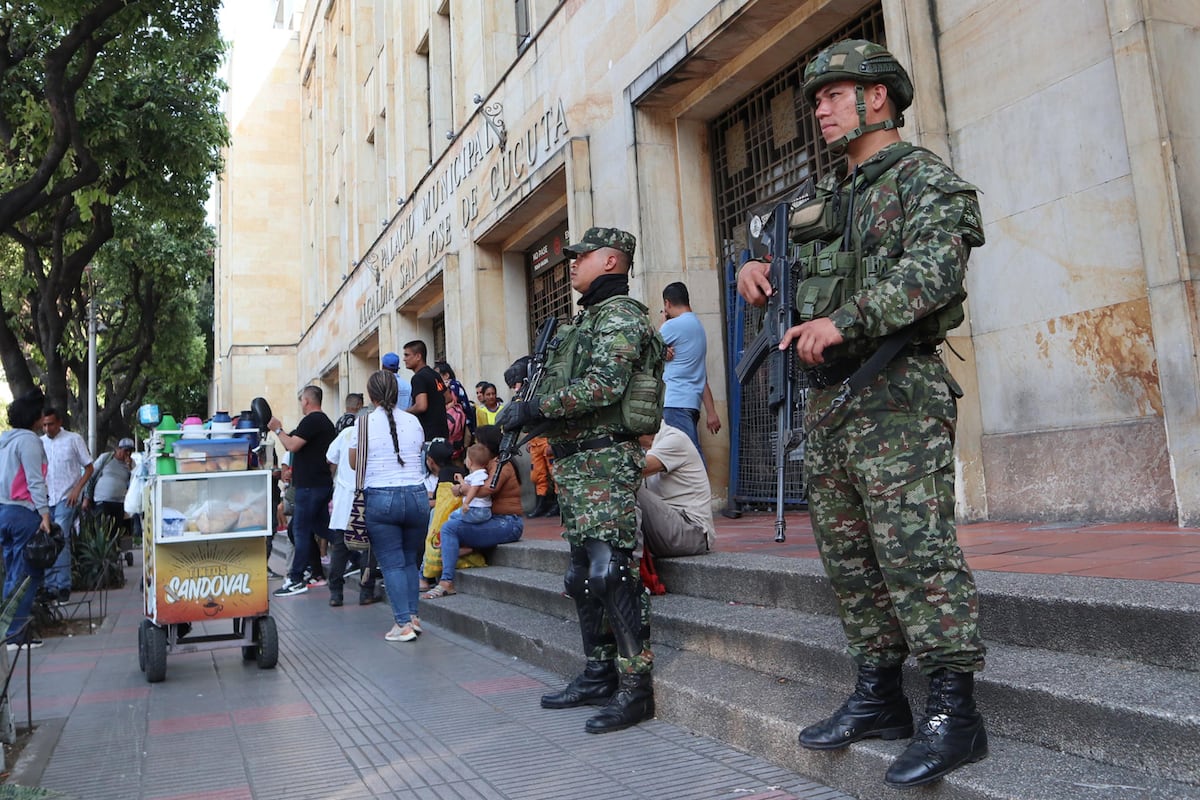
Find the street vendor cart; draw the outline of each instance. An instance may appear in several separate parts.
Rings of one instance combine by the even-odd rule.
[[[275,622],[268,613],[267,537],[272,536],[272,472],[268,469],[248,469],[254,441],[222,431],[190,432],[188,439],[181,430],[155,429],[147,444],[149,472],[144,490],[143,575],[145,614],[138,635],[139,665],[150,683],[164,681],[168,655],[241,647],[244,660],[255,660],[260,669],[272,669],[278,661],[279,643]],[[213,624],[229,620],[231,632],[210,633]]]

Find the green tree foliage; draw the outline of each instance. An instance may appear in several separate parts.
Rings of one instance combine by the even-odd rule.
[[[51,404],[77,412],[86,383],[86,313],[91,265],[103,334],[98,340],[102,434],[127,432],[129,415],[146,393],[207,385],[203,335],[196,341],[197,313],[209,312],[202,325],[211,328],[211,258],[197,259],[212,246],[202,211],[209,178],[218,168],[227,133],[219,108],[222,85],[217,74],[224,47],[216,27],[220,0],[41,0],[25,3],[0,0],[0,257],[0,361],[15,394],[41,382]],[[169,347],[171,364],[160,364],[162,346]]]

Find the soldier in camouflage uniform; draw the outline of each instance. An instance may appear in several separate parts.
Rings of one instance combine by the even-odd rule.
[[[587,732],[602,733],[626,728],[654,715],[648,596],[641,583],[638,561],[632,555],[636,545],[635,497],[645,459],[636,437],[624,424],[619,406],[637,366],[644,363],[658,335],[650,323],[645,306],[628,296],[628,275],[636,243],[633,235],[615,228],[590,228],[579,242],[563,249],[571,259],[571,287],[580,292],[582,309],[568,332],[561,328],[548,358],[539,398],[507,404],[496,421],[504,427],[545,426],[554,456],[560,508],[571,553],[564,586],[576,604],[587,663],[584,671],[561,691],[541,697],[544,709],[598,704],[604,708],[586,723]],[[661,392],[655,417],[661,419]]]
[[[799,744],[810,749],[837,749],[867,737],[914,739],[884,776],[895,787],[919,786],[987,755],[987,735],[973,699],[974,673],[984,665],[975,583],[956,539],[953,441],[959,388],[934,348],[963,320],[964,280],[969,251],[984,242],[975,190],[930,152],[902,142],[897,131],[914,92],[908,75],[887,49],[858,39],[827,47],[806,69],[803,87],[827,144],[846,153],[846,167],[817,185],[841,208],[837,239],[821,253],[849,256],[839,291],[806,293],[806,286],[820,288],[822,278],[803,268],[797,298],[829,297],[826,303],[800,307],[802,323],[790,329],[779,348],[794,344],[811,386],[805,411],[808,501],[815,534],[859,675],[853,695],[830,717],[801,731]],[[826,418],[846,379],[893,333],[912,332],[912,338],[857,396]],[[901,666],[910,652],[931,684],[925,714],[913,736],[913,716],[901,687]],[[750,261],[739,276],[739,292],[750,303],[763,304],[770,289],[765,264]],[[847,206],[854,208],[851,224],[843,229]]]

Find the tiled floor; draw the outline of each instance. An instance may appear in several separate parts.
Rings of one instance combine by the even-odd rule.
[[[1043,574],[1066,574],[1099,577],[1165,581],[1200,584],[1200,529],[1178,527],[1170,523],[1120,523],[1082,524],[1001,522],[986,522],[960,525],[958,537],[972,569]],[[799,512],[786,514],[786,542],[775,543],[775,517],[773,513],[748,513],[736,520],[717,515],[718,551],[751,552],[789,557],[814,558],[818,556],[807,513]],[[556,520],[527,520],[526,538],[557,539],[562,528]]]

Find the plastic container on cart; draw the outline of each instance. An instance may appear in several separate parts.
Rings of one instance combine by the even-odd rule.
[[[159,434],[162,438],[163,446],[162,452],[169,455],[172,452],[173,444],[182,437],[178,432],[172,433],[165,433],[168,431],[178,431],[178,424],[172,415],[168,414],[163,414],[161,420],[159,427]]]
[[[209,472],[243,471],[248,468],[249,443],[246,439],[230,438],[217,439],[182,439],[173,446],[173,455],[176,461],[177,472],[181,474]]]
[[[155,462],[155,474],[160,475],[173,475],[177,473],[175,458],[170,456],[164,455],[158,457]]]
[[[181,537],[185,534],[186,530],[187,519],[183,512],[177,510],[172,508],[164,507],[161,512],[162,530],[161,534],[163,538]]]

